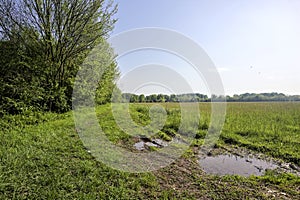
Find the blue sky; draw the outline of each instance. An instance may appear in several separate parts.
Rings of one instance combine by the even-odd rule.
[[[157,27],[171,29],[187,36],[199,44],[206,52],[213,61],[219,72],[224,85],[225,93],[229,95],[250,92],[282,92],[286,94],[300,94],[300,77],[300,0],[294,0],[175,0],[116,0],[115,2],[119,4],[119,9],[117,15],[118,21],[112,35],[135,28],[152,27]],[[144,62],[142,52],[137,54],[118,59],[121,75],[125,75],[126,73],[133,64],[140,64]],[[202,80],[198,80],[189,82],[196,91],[205,93],[208,91],[203,86]],[[186,65],[185,77],[193,77],[193,74]],[[171,62],[175,70],[178,69],[178,65],[184,65],[184,62],[175,62]],[[163,55],[155,56],[157,54],[153,53],[151,55],[157,59]],[[158,93],[160,89],[156,88],[152,93]],[[163,59],[171,59],[171,57],[166,55]],[[143,53],[149,55],[149,51]]]

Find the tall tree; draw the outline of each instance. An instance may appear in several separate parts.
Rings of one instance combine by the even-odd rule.
[[[141,103],[145,102],[145,96],[146,95],[142,94],[140,95],[139,96],[139,102]]]
[[[51,110],[56,110],[64,104],[70,104],[72,92],[73,81],[79,67],[87,54],[104,39],[107,37],[109,32],[111,31],[116,20],[112,16],[117,12],[117,8],[112,1],[98,0],[0,0],[0,35],[3,40],[10,41],[10,44],[18,47],[18,54],[25,58],[25,62],[29,65],[38,65],[41,77],[41,87],[45,89],[50,94],[47,100],[47,107]],[[68,101],[64,103],[59,101]]]

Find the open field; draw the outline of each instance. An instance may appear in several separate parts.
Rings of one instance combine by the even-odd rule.
[[[143,173],[127,173],[114,170],[95,160],[83,145],[76,131],[73,120],[72,112],[60,115],[49,113],[29,113],[25,116],[6,116],[0,120],[0,199],[157,199],[289,199],[300,199],[300,177],[293,174],[269,171],[263,176],[242,177],[235,175],[217,176],[204,173],[198,163],[198,151],[209,126],[210,116],[210,103],[200,103],[199,107],[201,116],[196,137],[190,149],[186,151],[182,157],[169,166],[153,172]],[[300,103],[228,103],[225,123],[220,139],[215,146],[216,149],[224,149],[235,150],[241,148],[247,149],[255,154],[262,153],[275,159],[290,163],[296,166],[300,166]],[[109,139],[115,144],[128,149],[128,151],[138,151],[133,148],[134,140],[118,127],[111,112],[109,104],[97,107],[96,112],[101,126]],[[156,136],[166,141],[171,140],[176,133],[180,123],[180,113],[179,104],[173,103],[162,103],[168,115],[165,124],[162,129]],[[146,125],[150,123],[149,110],[153,104],[130,104],[130,116],[139,125]],[[151,151],[156,151],[154,147]]]

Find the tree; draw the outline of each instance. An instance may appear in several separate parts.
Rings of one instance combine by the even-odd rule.
[[[139,102],[141,103],[145,102],[145,96],[146,95],[142,94],[140,95],[139,96]]]
[[[158,94],[157,97],[157,102],[165,102],[166,100],[165,101],[165,96],[162,94]]]
[[[178,101],[176,95],[175,94],[171,94],[170,97],[170,102],[177,102]]]
[[[150,102],[157,102],[157,95],[156,94],[152,94],[148,97],[150,98]]]
[[[86,105],[86,106],[95,104],[94,102],[99,105],[104,104],[110,102],[117,102],[121,101],[121,93],[117,87],[115,81],[119,74],[115,60],[115,55],[113,50],[105,40],[102,40],[101,43],[92,50],[82,64],[81,67],[82,68],[77,75],[72,97],[73,103],[77,104]]]
[[[130,98],[130,102],[133,103],[138,103],[139,101],[139,96],[135,94],[131,94]]]
[[[163,95],[165,100],[165,102],[169,102],[170,98],[169,95]]]
[[[119,72],[117,66],[117,65],[114,59],[115,57],[113,50],[105,40],[103,40],[102,44],[98,46],[102,47],[99,50],[96,46],[96,50],[99,55],[96,59],[100,61],[99,65],[93,73],[97,73],[97,70],[102,72],[102,76],[100,80],[101,81],[97,80],[98,84],[98,86],[96,89],[96,93],[95,100],[98,105],[103,104],[110,102],[118,102],[121,100],[120,95],[121,95],[121,91],[117,88],[115,81],[118,77],[119,76]],[[113,92],[115,96],[113,98]]]
[[[38,68],[36,73],[39,73],[39,87],[43,88],[48,95],[43,97],[45,105],[49,110],[64,111],[70,107],[71,101],[73,82],[80,65],[91,50],[107,37],[115,22],[112,16],[116,13],[117,8],[111,0],[107,4],[105,0],[5,0],[0,0],[0,35],[2,41],[8,41],[11,45],[16,47],[15,53],[20,57],[20,61],[15,64],[15,68],[22,63],[32,70]],[[34,76],[30,73],[25,76]],[[0,55],[2,60],[3,55]]]

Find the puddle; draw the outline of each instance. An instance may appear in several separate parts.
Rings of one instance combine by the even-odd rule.
[[[145,145],[144,147],[145,143],[146,142],[140,141],[142,142],[135,143],[134,146],[137,150],[141,151],[145,149]]]
[[[219,155],[217,156],[205,157],[200,159],[199,161],[200,165],[206,173],[220,175],[239,175],[243,176],[258,175],[263,175],[266,169],[273,169],[278,168],[278,165],[274,164],[274,163],[263,160],[262,159],[242,157],[234,155]]]
[[[134,146],[137,150],[142,151],[149,148],[149,147],[153,147],[160,148],[168,146],[167,142],[164,141],[160,139],[155,139],[151,140],[147,138],[148,139],[142,139],[142,141],[135,143]]]

